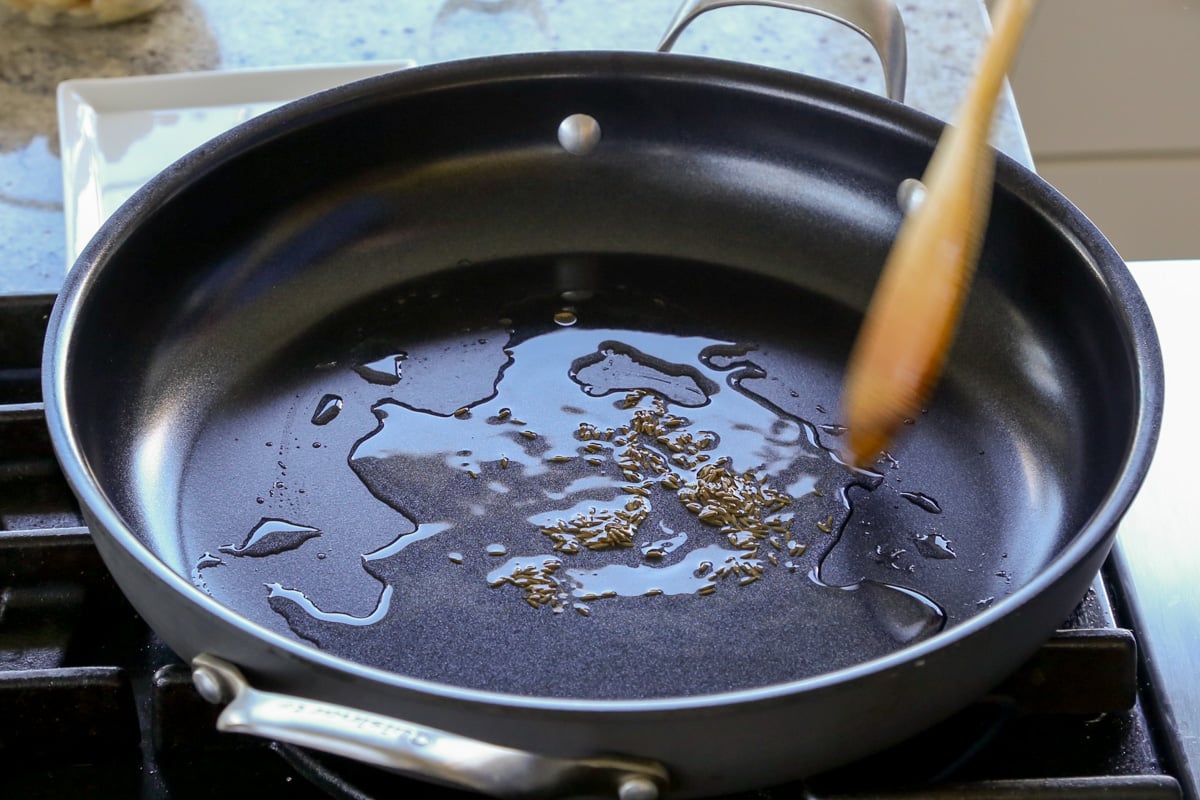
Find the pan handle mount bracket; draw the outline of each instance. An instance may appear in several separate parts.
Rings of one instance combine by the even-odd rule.
[[[623,800],[658,800],[668,786],[667,770],[655,762],[620,756],[571,759],[543,756],[462,736],[341,705],[254,689],[236,666],[209,654],[200,654],[192,662],[193,683],[201,696],[210,702],[225,705],[217,721],[218,730],[244,733],[311,748],[436,782],[501,797],[611,796]]]
[[[754,5],[774,7],[816,14],[843,24],[865,37],[874,48],[881,62],[884,74],[887,96],[898,102],[904,102],[907,71],[907,55],[905,30],[900,12],[893,0],[684,0],[657,49],[662,52],[670,51],[685,28],[701,14],[723,7]]]

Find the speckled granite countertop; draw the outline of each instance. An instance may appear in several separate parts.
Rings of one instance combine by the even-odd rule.
[[[0,292],[54,292],[64,277],[64,223],[55,111],[55,86],[65,79],[337,62],[413,59],[422,64],[502,52],[589,49],[652,50],[677,9],[678,0],[287,0],[172,0],[150,17],[99,29],[38,29],[0,5]],[[726,8],[700,18],[681,39],[675,50],[771,65],[835,80],[883,94],[883,76],[871,46],[854,32],[828,20],[769,8]],[[952,114],[988,28],[982,0],[913,0],[900,4],[909,39],[908,103],[945,120]],[[1010,97],[999,117],[994,141],[1002,150],[1028,164],[1031,159]]]

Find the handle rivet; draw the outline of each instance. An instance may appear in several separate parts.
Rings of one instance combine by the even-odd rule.
[[[659,789],[656,783],[647,777],[639,775],[631,775],[622,779],[618,788],[618,800],[656,800],[659,796]]]
[[[216,704],[222,702],[224,694],[220,680],[212,671],[204,667],[198,667],[193,670],[192,677],[193,685],[202,698],[208,702]]]
[[[919,180],[915,178],[906,178],[900,184],[897,191],[897,203],[902,212],[906,215],[913,213],[920,207],[926,196],[927,191],[925,185]]]
[[[586,114],[573,114],[562,120],[558,128],[558,141],[563,148],[574,155],[586,155],[592,152],[600,142],[601,136],[600,125],[594,117]]]

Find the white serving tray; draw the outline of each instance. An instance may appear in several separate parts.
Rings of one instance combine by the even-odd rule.
[[[385,61],[358,63],[92,79],[67,80],[58,85],[57,100],[66,223],[66,255],[69,268],[104,221],[143,184],[182,155],[241,122],[303,96],[357,80],[412,66],[413,61]]]

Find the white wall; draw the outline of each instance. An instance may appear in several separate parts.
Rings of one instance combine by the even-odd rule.
[[[1200,258],[1200,0],[1041,0],[1011,80],[1038,172],[1082,208],[1108,236],[1126,259]]]

